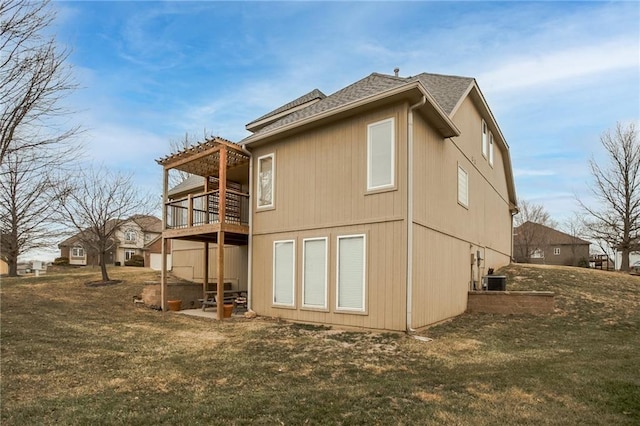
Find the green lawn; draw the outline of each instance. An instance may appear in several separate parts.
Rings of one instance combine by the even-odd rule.
[[[162,313],[133,305],[132,298],[157,274],[149,270],[125,267],[110,269],[111,277],[125,281],[116,286],[88,288],[83,283],[99,279],[99,270],[86,269],[34,278],[1,279],[1,425],[28,424],[314,424],[459,424],[480,425],[511,424],[567,424],[640,425],[640,277],[574,268],[512,266],[501,271],[508,275],[508,289],[555,290],[557,312],[547,316],[464,315],[420,333],[435,340],[426,342],[391,333],[365,333],[285,323],[267,319],[235,319],[223,323],[171,313]]]

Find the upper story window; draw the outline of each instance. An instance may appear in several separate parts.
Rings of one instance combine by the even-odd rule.
[[[137,238],[137,235],[135,231],[131,229],[127,229],[124,234],[124,238],[126,242],[135,242]]]
[[[395,173],[395,151],[394,128],[394,119],[391,118],[368,125],[367,156],[367,190],[374,190],[392,187],[395,185],[394,179]]]
[[[490,166],[493,166],[494,160],[494,140],[493,135],[490,131],[489,134],[489,156],[488,161]]]
[[[84,257],[84,249],[81,247],[73,247],[72,250],[72,257]]]
[[[458,164],[458,203],[464,206],[464,207],[468,207],[468,193],[469,189],[468,178],[468,173]]]
[[[482,120],[482,155],[486,158],[487,158],[488,152],[488,133],[486,121]]]
[[[257,177],[258,181],[257,186],[257,193],[258,197],[257,204],[257,208],[266,208],[274,206],[275,162],[275,154],[272,153],[258,158],[258,170]]]
[[[558,247],[554,248],[554,255],[560,255],[560,249],[561,248]]]

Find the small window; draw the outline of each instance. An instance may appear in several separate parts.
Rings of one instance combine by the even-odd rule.
[[[258,178],[257,193],[258,197],[257,206],[259,208],[268,208],[274,206],[274,186],[275,164],[275,154],[272,153],[258,158]]]
[[[489,134],[489,156],[488,161],[490,166],[493,166],[494,162],[494,140],[493,135],[490,131]]]
[[[460,166],[458,166],[458,202],[465,207],[468,207],[468,173]]]
[[[82,247],[73,247],[72,250],[72,257],[85,257],[84,250]]]
[[[337,310],[364,312],[365,308],[366,250],[365,235],[353,235],[351,236],[342,236],[338,237],[337,269]]]
[[[302,303],[304,307],[320,309],[327,309],[327,238],[303,239],[303,299]]]
[[[136,253],[135,250],[127,249],[126,249],[124,253],[125,253],[125,261],[127,261],[131,259]]]
[[[482,120],[482,155],[486,158],[487,158],[488,152],[488,133],[486,121]]]
[[[295,243],[292,239],[287,241],[274,241],[273,274],[273,305],[294,306],[295,294],[294,288],[295,284]]]
[[[383,121],[378,122],[368,125],[367,160],[367,190],[373,190],[386,188],[394,186],[395,145],[394,140],[394,119],[388,119]]]
[[[137,238],[137,235],[135,231],[130,229],[129,229],[124,232],[125,241],[128,242],[135,242]]]
[[[554,255],[560,255],[560,249],[561,248],[558,247],[554,248]]]

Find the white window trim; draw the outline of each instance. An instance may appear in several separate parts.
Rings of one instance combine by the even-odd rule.
[[[561,249],[559,247],[555,247],[557,248],[554,248],[554,255],[560,255],[561,253]]]
[[[275,192],[276,168],[275,153],[271,153],[258,157],[257,162],[257,171],[256,175],[257,179],[256,187],[257,189],[256,206],[257,210],[271,209],[275,208]],[[271,204],[260,205],[261,194],[262,190],[262,186],[260,180],[260,170],[261,160],[267,158],[271,158],[272,169],[271,174]]]
[[[482,126],[481,131],[482,135],[482,154],[486,159],[488,155],[487,153],[488,151],[488,136],[487,131],[488,133],[488,128],[486,123],[484,119],[482,119]]]
[[[324,310],[328,309],[328,237],[317,237],[315,238],[309,238],[303,239],[302,272],[302,307],[309,309],[319,309]],[[324,241],[325,246],[324,259],[324,303],[322,306],[318,305],[306,305],[304,299],[306,282],[305,278],[306,254],[306,241]]]
[[[273,246],[272,285],[272,305],[279,307],[295,307],[296,301],[296,295],[295,291],[296,287],[296,277],[295,273],[296,257],[296,253],[295,240],[278,240],[273,242]],[[280,243],[292,243],[293,247],[292,248],[293,257],[292,262],[292,303],[282,303],[276,302],[276,245]]]
[[[73,246],[71,252],[71,257],[78,257],[80,258],[85,257],[85,252],[83,247],[77,246]],[[83,253],[81,254],[73,254],[77,252],[79,253]]]
[[[356,234],[352,235],[337,236],[336,261],[336,298],[336,311],[340,312],[365,313],[367,308],[366,304],[367,286],[366,276],[367,264],[367,251],[366,234]],[[340,302],[339,296],[340,292],[340,239],[357,238],[361,237],[363,241],[363,260],[362,281],[363,285],[362,294],[362,308],[352,308],[339,306]]]
[[[127,229],[124,233],[124,238],[126,242],[133,242],[137,241],[137,233],[135,230],[131,229]],[[130,235],[134,238],[129,238],[129,236]]]
[[[467,208],[469,207],[469,176],[467,171],[458,163],[457,172],[457,203],[464,207]],[[466,178],[466,189],[465,200],[461,200],[461,189],[460,174],[461,170]]]
[[[136,255],[136,250],[132,249],[125,249],[124,252],[124,257],[125,261],[126,261],[130,260],[132,256]],[[131,254],[130,255],[127,259],[127,254]]]
[[[374,191],[395,188],[395,176],[396,172],[395,167],[395,152],[396,148],[395,139],[395,122],[394,118],[389,118],[384,120],[378,121],[367,125],[367,191]],[[372,170],[371,157],[371,127],[383,124],[388,122],[391,122],[391,156],[390,160],[391,164],[390,183],[376,186],[372,186],[371,180],[372,176],[371,174]]]
[[[494,163],[494,140],[492,132],[490,130],[489,135],[489,156],[488,161],[490,166],[493,167]]]

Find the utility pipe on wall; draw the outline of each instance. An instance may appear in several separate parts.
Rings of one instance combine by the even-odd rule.
[[[421,101],[411,106],[408,111],[407,124],[407,141],[408,145],[407,152],[407,236],[406,289],[406,329],[407,333],[413,332],[412,323],[412,287],[413,281],[412,276],[413,254],[413,235],[412,231],[413,219],[413,144],[414,140],[413,133],[413,111],[418,108],[426,104],[426,96],[423,95]]]

